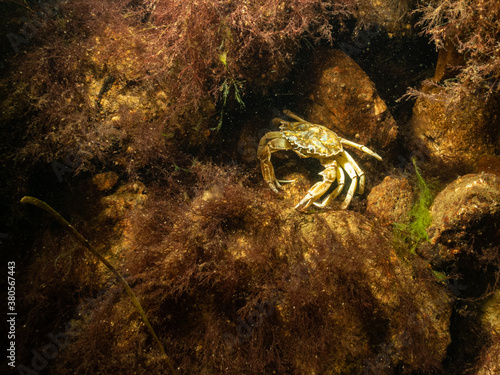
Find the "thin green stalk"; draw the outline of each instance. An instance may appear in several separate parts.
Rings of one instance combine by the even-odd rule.
[[[25,204],[27,203],[39,207],[47,212],[62,225],[69,229],[80,242],[95,256],[111,271],[122,285],[129,296],[135,308],[141,317],[144,323],[158,345],[161,353],[166,359],[170,370],[172,374],[176,374],[171,360],[166,353],[163,346],[160,341],[150,323],[142,307],[135,294],[125,279],[121,275],[83,236],[67,221],[56,211],[50,206],[44,202],[36,198],[29,196],[25,196],[21,199],[21,203]]]

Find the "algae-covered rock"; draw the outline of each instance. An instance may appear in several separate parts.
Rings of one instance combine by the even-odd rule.
[[[104,191],[112,189],[118,181],[119,177],[115,172],[103,172],[105,173],[100,173],[95,175],[92,177],[92,181],[96,187],[98,191]]]
[[[409,14],[411,14],[411,3],[403,0],[366,0],[364,1],[358,1],[358,12],[355,14],[367,24],[379,25],[391,33],[401,33],[403,34],[410,29],[409,18]]]
[[[496,374],[500,373],[500,361],[498,360],[500,357],[500,291],[498,290],[490,296],[485,302],[482,307],[482,324],[485,330],[489,334],[490,341],[484,350],[480,357],[479,363],[476,367],[477,371],[473,374],[478,375],[483,375]]]
[[[434,247],[434,255],[446,258],[454,257],[461,252],[471,250],[473,243],[482,244],[483,251],[491,251],[493,255],[496,247],[484,246],[490,242],[494,243],[499,234],[497,224],[500,218],[500,177],[490,174],[470,174],[458,178],[437,195],[430,209],[432,222],[428,230],[429,238],[432,244],[439,245]]]
[[[389,373],[394,366],[402,365],[414,369],[429,370],[443,361],[450,339],[448,329],[452,301],[447,291],[429,277],[418,276],[429,271],[421,265],[413,265],[397,256],[390,231],[359,213],[344,210],[305,216],[293,209],[293,201],[299,198],[288,194],[294,189],[288,188],[281,199],[264,189],[252,190],[234,173],[217,167],[198,165],[193,170],[201,177],[195,197],[180,208],[158,201],[162,195],[152,194],[144,208],[136,213],[138,221],[124,240],[133,242],[122,246],[120,256],[137,283],[137,292],[155,321],[166,321],[157,327],[162,338],[173,351],[173,360],[187,370],[224,368],[223,374],[264,373],[270,368],[277,373]],[[105,335],[107,322],[96,321],[82,327],[81,337],[70,350],[73,354],[98,325],[107,340],[137,341],[143,334],[139,331],[131,333],[114,330]],[[123,317],[114,313],[106,319],[119,326],[135,324],[135,316],[127,312]],[[165,233],[155,230],[156,239],[145,240],[146,232],[161,227]],[[71,368],[74,359],[65,357],[64,361]],[[124,312],[121,301],[119,311]]]
[[[389,225],[395,223],[403,223],[409,220],[408,215],[411,209],[414,197],[413,190],[406,178],[387,176],[380,184],[372,188],[367,198],[367,212],[377,217],[382,225]]]
[[[309,246],[305,256],[313,272],[331,272],[332,288],[344,288],[341,281],[350,271],[356,276],[352,279],[356,284],[357,292],[353,292],[353,298],[357,298],[364,294],[365,303],[377,308],[371,320],[375,331],[378,324],[380,330],[385,324],[378,319],[386,320],[384,339],[379,343],[381,350],[375,350],[375,357],[365,361],[365,373],[381,374],[390,372],[390,368],[402,363],[414,368],[440,362],[444,358],[450,339],[448,329],[451,310],[451,299],[444,291],[437,288],[435,284],[414,278],[414,269],[395,254],[390,232],[360,214],[350,211],[333,211],[323,218],[313,216],[300,229]],[[336,266],[329,268],[321,264],[321,257],[325,251],[332,251]],[[369,343],[377,339],[369,336],[375,332],[361,330],[355,334],[365,336]],[[360,312],[355,308],[347,315],[352,319],[359,319]],[[425,341],[424,348],[412,346],[419,340]],[[349,306],[352,301],[342,300],[342,305]],[[345,332],[347,337],[355,336],[354,332]],[[381,356],[385,361],[382,367],[378,362]],[[360,330],[359,321],[351,325]],[[325,242],[330,243],[331,248],[325,248]],[[330,241],[336,239],[337,243]]]
[[[449,104],[443,95],[444,90],[438,87],[427,86],[422,88],[423,95],[418,98],[413,109],[413,114],[410,124],[414,134],[415,147],[429,158],[429,163],[436,168],[440,168],[440,174],[444,171],[456,174],[471,172],[479,159],[486,155],[494,155],[494,141],[495,125],[491,118],[492,113],[486,102],[472,95],[462,97],[458,103]]]
[[[487,349],[482,352],[480,362],[477,366],[477,370],[473,375],[485,375],[500,374],[500,361],[497,359],[500,358],[500,337],[497,333],[493,340],[493,344],[488,347]]]
[[[483,313],[482,320],[483,325],[490,331],[494,333],[500,334],[500,290],[497,291],[487,298],[482,308]]]
[[[431,371],[443,360],[450,338],[448,329],[452,300],[447,290],[434,281],[426,264],[397,254],[390,231],[360,213],[346,210],[304,215],[294,209],[295,194],[278,198],[266,189],[254,185],[238,169],[199,163],[191,168],[196,182],[187,194],[172,195],[162,186],[145,189],[141,183],[125,184],[101,200],[101,213],[96,217],[95,226],[111,232],[106,246],[96,246],[126,277],[144,308],[167,353],[181,373],[261,374],[274,373],[390,374],[393,368],[399,366],[418,371]],[[99,295],[88,296],[76,308],[82,315],[72,316],[72,324],[79,332],[52,364],[52,373],[69,374],[79,369],[91,373],[97,367],[102,374],[128,373],[129,367],[137,365],[137,374],[159,374],[164,364],[152,347],[151,340],[140,319],[119,287],[103,282]],[[95,275],[105,280],[111,278],[105,270],[98,268]],[[55,293],[57,286],[51,282],[48,287]]]

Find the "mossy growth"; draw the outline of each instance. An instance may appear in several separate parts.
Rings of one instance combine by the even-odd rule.
[[[433,195],[428,185],[422,176],[416,162],[414,157],[412,161],[415,169],[416,185],[418,192],[417,197],[409,213],[409,221],[406,223],[396,223],[394,233],[396,237],[401,239],[409,245],[410,252],[414,253],[419,244],[429,240],[426,229],[431,223],[431,216],[429,210],[429,208],[433,200]]]
[[[381,373],[382,365],[403,366],[410,371],[425,373],[438,366],[446,348],[437,332],[444,332],[446,314],[434,315],[441,305],[430,297],[442,293],[429,278],[424,263],[411,268],[395,256],[388,232],[361,214],[348,210],[331,211],[326,215],[302,215],[294,210],[289,198],[275,199],[254,175],[234,166],[217,166],[201,161],[191,166],[189,173],[180,170],[170,184],[149,185],[147,193],[126,201],[141,200],[127,219],[108,226],[124,229],[108,251],[100,247],[99,252],[112,260],[117,270],[124,274],[179,374],[300,374],[304,373],[333,374]],[[29,277],[38,277],[39,283],[30,284],[30,295],[36,292],[41,300],[39,309],[54,306],[61,296],[79,293],[72,302],[73,310],[64,302],[47,319],[28,320],[25,331],[33,331],[47,321],[70,322],[72,337],[65,350],[52,360],[46,374],[168,374],[168,360],[156,348],[153,336],[148,333],[121,286],[108,279],[106,271],[100,284],[90,291],[83,287],[102,272],[86,272],[86,262],[73,262],[72,273],[79,277],[83,271],[90,275],[80,284],[74,283],[62,290],[58,278],[44,284],[38,274],[55,263],[53,257],[35,258]],[[47,343],[42,335],[36,345],[32,334],[21,342],[29,349],[18,358],[20,363],[29,363],[32,348],[43,348]],[[44,254],[60,254],[61,245],[52,241],[60,236],[46,235],[38,243]],[[101,243],[107,239],[94,228],[100,228],[101,221],[83,231],[93,243]],[[182,173],[191,182],[175,185]],[[72,223],[80,217],[73,215]]]
[[[134,307],[141,317],[145,325],[160,349],[161,354],[165,359],[169,369],[172,374],[177,374],[170,359],[166,354],[163,346],[150,323],[142,306],[128,283],[125,279],[105,257],[104,257],[67,221],[56,211],[50,206],[37,198],[26,196],[21,199],[21,203],[34,205],[44,210],[65,227],[101,262],[106,266],[117,279],[123,287],[130,298]]]

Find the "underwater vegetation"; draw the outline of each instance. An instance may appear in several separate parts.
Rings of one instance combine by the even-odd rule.
[[[385,353],[381,347],[391,346],[391,353],[387,360],[394,365],[403,363],[411,369],[431,369],[437,367],[445,351],[447,339],[447,314],[451,312],[449,296],[431,280],[424,266],[409,266],[400,262],[392,250],[390,234],[356,212],[337,211],[328,216],[304,216],[292,209],[289,200],[269,202],[267,191],[252,189],[250,180],[242,180],[239,169],[197,164],[192,171],[196,177],[193,199],[181,204],[178,197],[167,198],[160,186],[152,187],[145,204],[134,211],[129,232],[120,240],[119,259],[130,283],[179,373],[216,373],[239,374],[286,373],[362,373],[367,366],[373,374],[377,372],[376,357]],[[114,287],[106,287],[102,293],[79,306],[80,315],[71,320],[78,332],[49,369],[55,373],[128,372],[131,365],[136,373],[161,373],[167,364],[151,351],[152,340],[138,323],[139,317],[131,312],[130,302]]]
[[[413,254],[417,247],[424,241],[429,241],[427,230],[431,223],[431,216],[429,210],[433,200],[433,197],[429,188],[417,166],[416,159],[411,159],[415,169],[417,196],[408,214],[409,218],[408,223],[396,223],[395,228],[394,228],[398,236],[405,237],[405,241],[410,242],[410,250]]]
[[[500,283],[498,210],[500,160],[498,147],[499,7],[498,2],[449,0],[335,0],[198,0],[69,0],[61,2],[0,2],[10,12],[0,12],[9,35],[0,83],[0,180],[0,236],[1,256],[16,261],[19,317],[16,364],[46,374],[354,374],[482,374],[499,368],[491,359],[499,350],[497,303]],[[299,212],[293,208],[321,179],[321,160],[283,151],[272,154],[276,175],[296,183],[283,185],[283,195],[275,196],[263,179],[256,156],[262,135],[278,130],[272,119],[291,110],[385,156],[383,164],[358,148],[349,152],[367,178],[363,193],[345,172],[345,184],[352,187],[352,197],[332,186],[328,192],[349,200],[349,209]],[[40,205],[34,195],[50,203],[60,215],[44,206],[64,227],[29,206],[19,210],[19,199]],[[48,352],[56,333],[64,331],[64,350]],[[480,174],[487,163],[490,174]]]
[[[333,41],[333,20],[345,18],[354,5],[349,2],[329,3],[321,1],[294,1],[285,3],[278,1],[205,1],[190,2],[175,0],[130,2],[126,1],[94,2],[74,0],[57,4],[57,11],[34,33],[31,43],[39,47],[13,57],[11,73],[3,79],[0,89],[3,97],[3,120],[7,123],[23,119],[24,125],[16,140],[24,139],[24,145],[14,160],[52,162],[65,157],[64,152],[73,151],[83,160],[79,170],[92,170],[97,163],[121,166],[133,174],[147,166],[151,169],[176,155],[176,145],[196,147],[205,142],[212,129],[219,129],[223,115],[235,105],[240,106],[248,92],[260,93],[281,80],[290,72],[302,42]]]
[[[406,11],[393,26],[398,31],[410,27],[409,15],[416,5],[411,1],[392,1],[378,9],[369,1],[286,1],[271,0],[247,1],[206,0],[193,3],[179,0],[133,1],[112,1],[109,7],[106,2],[74,0],[55,4],[48,17],[31,36],[30,43],[17,46],[25,50],[9,60],[9,74],[4,76],[0,84],[3,123],[8,126],[21,119],[21,125],[8,136],[9,141],[20,144],[20,149],[9,151],[9,158],[24,164],[59,161],[69,150],[77,153],[82,162],[78,171],[93,170],[100,164],[119,166],[131,174],[144,172],[146,166],[157,174],[162,173],[160,165],[180,154],[177,148],[197,149],[214,139],[213,129],[220,129],[224,117],[244,109],[241,104],[257,95],[268,93],[275,86],[286,82],[304,45],[335,45],[340,34],[354,19],[357,31],[388,17],[382,10],[396,8]],[[444,40],[450,39],[466,59],[464,64],[456,64],[459,74],[444,83],[458,96],[477,91],[488,95],[498,90],[497,75],[499,56],[495,46],[498,7],[495,2],[468,2],[458,1],[428,1],[418,7],[421,26],[438,48],[442,48]],[[33,7],[29,15],[36,16],[37,7]]]
[[[455,53],[455,61],[450,61],[450,65],[447,69],[454,70],[455,74],[446,73],[443,77],[443,85],[446,89],[446,95],[442,97],[447,98],[449,102],[455,102],[468,93],[473,93],[488,99],[495,99],[495,94],[499,92],[500,51],[498,47],[498,37],[500,6],[499,2],[481,0],[472,2],[459,0],[432,0],[422,3],[418,9],[420,16],[419,24],[423,26],[423,31],[427,34],[438,49],[447,50],[450,54]]]
[[[76,238],[97,258],[113,273],[122,285],[132,301],[135,308],[141,317],[144,323],[158,345],[162,354],[166,357],[167,363],[172,373],[175,373],[170,360],[166,354],[164,349],[149,321],[141,305],[130,286],[119,272],[103,257],[99,253],[83,236],[56,211],[46,203],[34,197],[25,196],[21,199],[21,203],[26,204],[31,204],[40,208],[46,211],[55,219],[73,233]]]

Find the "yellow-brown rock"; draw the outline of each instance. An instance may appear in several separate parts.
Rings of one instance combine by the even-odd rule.
[[[315,53],[312,57],[312,70],[307,72],[301,85],[302,95],[308,95],[308,102],[304,115],[309,121],[329,127],[343,137],[361,144],[388,147],[396,138],[398,131],[397,125],[385,103],[378,94],[374,84],[357,63],[341,50],[325,50]]]
[[[437,195],[430,209],[432,220],[431,224],[427,231],[431,242],[434,246],[432,250],[434,262],[438,263],[442,260],[452,261],[458,258],[458,254],[481,254],[485,257],[482,262],[488,263],[488,259],[496,259],[498,252],[498,229],[496,225],[500,217],[500,178],[492,174],[470,174],[461,177],[451,183]]]
[[[406,178],[387,176],[382,183],[372,188],[370,193],[367,198],[367,212],[377,217],[382,225],[389,225],[395,223],[401,223],[407,221],[408,217],[413,201],[413,190]]]
[[[483,350],[477,369],[476,375],[483,375],[496,374],[500,373],[500,363],[498,360],[500,357],[500,291],[498,290],[490,296],[485,302],[482,308],[482,324],[486,332],[489,332],[491,340],[489,345]]]
[[[118,176],[115,172],[105,172],[93,176],[92,181],[96,187],[98,191],[105,191],[110,189],[114,187],[117,182],[119,177]]]
[[[437,87],[424,87],[421,91],[425,94],[418,98],[413,109],[413,114],[410,125],[414,135],[414,141],[416,149],[428,156],[431,165],[440,168],[440,172],[446,171],[460,174],[472,171],[478,159],[485,155],[494,155],[494,143],[492,137],[494,130],[490,118],[490,112],[485,103],[472,95],[462,98],[459,103],[447,103],[442,89]]]

